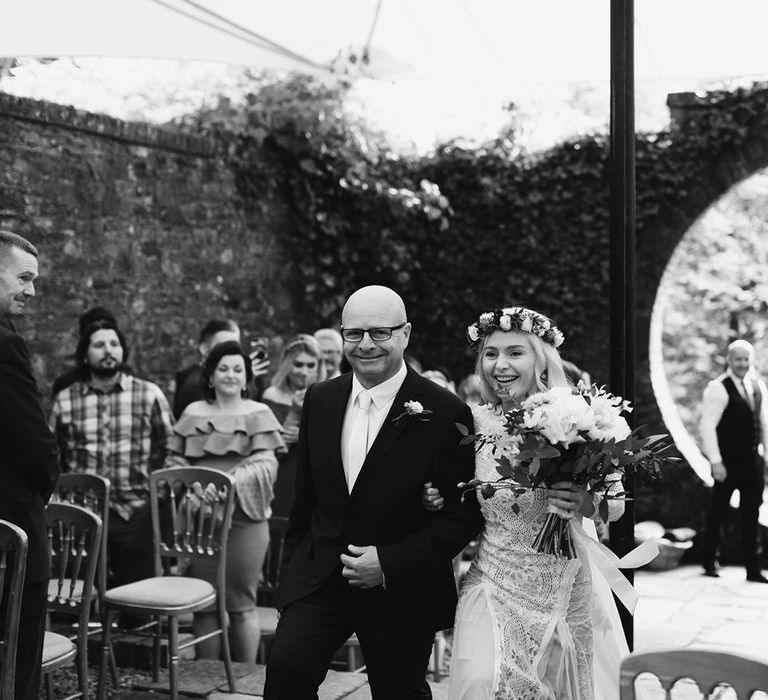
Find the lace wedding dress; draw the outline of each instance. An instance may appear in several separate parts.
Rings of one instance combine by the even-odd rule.
[[[490,499],[479,498],[485,523],[475,558],[462,585],[455,626],[450,675],[449,700],[585,700],[618,698],[618,663],[628,652],[610,591],[601,575],[580,557],[570,560],[536,552],[531,546],[547,515],[547,502],[543,489],[534,489],[516,497],[510,490],[500,490]],[[498,436],[496,455],[487,444],[476,454],[476,478],[495,481],[498,451],[505,439],[500,411],[487,405],[473,409],[476,433]],[[611,500],[611,520],[620,516],[624,503]],[[516,514],[512,507],[515,501],[520,509]]]

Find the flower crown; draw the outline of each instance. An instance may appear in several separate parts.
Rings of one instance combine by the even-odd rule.
[[[549,318],[533,310],[523,307],[507,307],[502,309],[498,309],[480,314],[478,321],[467,327],[467,336],[473,351],[478,351],[482,338],[497,330],[530,333],[537,336],[554,347],[559,347],[564,341],[564,335],[552,322]]]

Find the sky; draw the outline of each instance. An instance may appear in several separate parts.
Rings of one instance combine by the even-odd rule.
[[[0,50],[9,55],[72,56],[49,65],[31,64],[15,70],[15,77],[0,79],[1,90],[61,102],[120,117],[160,122],[213,100],[217,90],[235,97],[241,65],[308,68],[332,63],[355,78],[351,107],[394,136],[397,141],[423,152],[439,141],[459,137],[481,141],[493,137],[508,119],[504,105],[514,101],[523,125],[522,141],[529,150],[539,150],[567,137],[607,128],[609,102],[610,0],[339,0],[282,0],[277,4],[259,0],[201,0],[221,15],[277,44],[280,50],[255,47],[251,36],[198,11],[186,0],[68,0],[66,12],[56,0],[27,0],[5,10],[0,29]],[[635,53],[637,129],[658,130],[667,124],[666,94],[672,91],[703,89],[726,82],[732,86],[768,76],[768,55],[763,30],[768,24],[768,2],[758,0],[636,0],[635,5]],[[349,56],[359,57],[368,44],[371,64],[349,63]],[[147,108],[163,96],[164,107]],[[285,47],[301,58],[286,59]]]

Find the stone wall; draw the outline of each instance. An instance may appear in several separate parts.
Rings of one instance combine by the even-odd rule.
[[[29,341],[38,378],[45,393],[54,377],[69,365],[76,342],[78,316],[90,306],[102,305],[115,312],[131,344],[131,363],[138,375],[157,381],[168,393],[173,374],[181,365],[195,360],[198,330],[210,317],[232,317],[254,336],[291,333],[293,313],[284,275],[287,266],[280,242],[280,231],[287,218],[279,202],[269,202],[256,211],[246,211],[236,192],[232,173],[216,152],[216,143],[141,124],[133,124],[52,104],[0,94],[0,225],[26,236],[40,249],[40,274],[36,299],[18,327]]]

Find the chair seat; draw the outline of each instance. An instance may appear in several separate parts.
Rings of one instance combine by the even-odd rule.
[[[195,578],[175,576],[162,576],[142,580],[110,589],[104,594],[104,600],[109,606],[156,611],[159,614],[171,614],[191,609],[197,609],[211,604],[216,598],[216,589],[209,582]]]
[[[44,643],[42,657],[43,668],[47,667],[62,665],[74,657],[77,651],[76,645],[67,637],[52,632],[46,631],[44,637]]]

